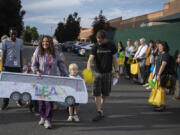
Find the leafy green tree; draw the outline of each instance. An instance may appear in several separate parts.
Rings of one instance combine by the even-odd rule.
[[[38,40],[39,36],[38,32],[36,27],[33,27],[31,28],[32,40],[36,41],[34,40]]]
[[[24,30],[23,29],[22,38],[25,42],[31,42],[32,40],[36,41],[34,40],[38,40],[39,36],[38,31],[37,33],[37,28],[36,27],[32,27],[32,29],[30,26],[26,26]]]
[[[110,26],[110,25],[107,21],[106,17],[103,15],[103,11],[101,10],[98,16],[95,17],[93,22],[92,25],[93,29],[93,33],[90,37],[90,38],[92,42],[96,42],[96,35],[99,30],[104,29],[105,31],[109,31],[114,30],[114,28]]]
[[[81,19],[82,18],[78,17],[78,13],[77,12],[73,12],[75,13],[69,15],[67,19],[66,18],[65,23],[61,22],[57,25],[59,26],[57,27],[54,35],[56,36],[59,42],[72,41],[76,40],[78,38],[80,31],[80,23]]]
[[[17,29],[18,35],[19,36],[20,36],[23,29],[23,24],[24,26],[23,19],[24,14],[25,16],[25,12],[26,11],[22,10],[21,0],[0,0],[0,36],[2,36],[4,34],[8,34],[10,26],[11,27],[15,27]]]

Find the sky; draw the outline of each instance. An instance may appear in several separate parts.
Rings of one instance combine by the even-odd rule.
[[[81,17],[81,27],[86,28],[90,28],[95,17],[99,14],[100,10],[103,10],[103,14],[108,20],[111,19],[123,16],[123,19],[127,19],[133,17],[149,13],[163,9],[163,4],[169,2],[169,0],[21,0],[22,4],[22,9],[26,11],[26,13],[24,17],[24,26],[28,25],[32,27],[34,26],[37,27],[39,34],[44,34],[53,35],[58,23],[64,21],[64,18],[67,18],[69,14],[74,14],[72,13],[77,12],[79,17]]]

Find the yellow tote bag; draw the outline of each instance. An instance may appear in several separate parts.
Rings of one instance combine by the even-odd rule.
[[[124,65],[125,61],[125,57],[121,58],[123,57],[119,57],[118,60],[118,65]]]
[[[140,68],[138,63],[136,59],[136,62],[134,64],[134,61],[131,65],[131,69],[130,67],[131,74],[135,75],[139,73],[140,72]]]
[[[152,78],[153,74],[151,72],[148,79],[148,83],[151,79],[152,81]]]
[[[157,93],[157,89],[152,89],[152,90],[149,97],[148,102],[149,104],[153,104],[154,99]]]
[[[84,79],[86,83],[90,84],[94,82],[94,77],[92,71],[88,69],[84,69],[82,73],[83,77],[83,79]]]
[[[158,89],[155,97],[154,98],[153,105],[158,105],[156,106],[165,105],[165,93],[164,89],[160,87],[160,89]]]

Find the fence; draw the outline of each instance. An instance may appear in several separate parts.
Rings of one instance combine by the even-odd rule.
[[[147,42],[150,40],[160,40],[167,41],[169,45],[170,49],[170,54],[173,55],[175,54],[175,52],[180,50],[180,23],[178,22],[179,23],[166,24],[154,26],[146,27],[137,28],[122,30],[116,30],[112,32],[108,33],[108,38],[112,40],[117,46],[117,42],[121,40],[125,48],[126,44],[126,42],[129,37],[132,41],[132,43],[136,40],[138,40],[143,37],[145,38]]]

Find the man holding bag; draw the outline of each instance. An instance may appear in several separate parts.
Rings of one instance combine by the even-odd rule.
[[[138,49],[133,59],[135,62],[137,60],[139,64],[140,69],[140,73],[138,75],[138,83],[143,84],[144,84],[145,76],[145,64],[146,58],[145,54],[148,47],[148,46],[145,42],[145,38],[141,38],[140,40],[140,44],[141,44],[138,48]]]
[[[93,96],[95,97],[95,101],[97,109],[97,114],[92,120],[93,122],[101,120],[104,116],[103,110],[103,106],[107,97],[109,96],[111,91],[112,77],[112,66],[114,66],[115,72],[115,76],[117,80],[119,78],[119,74],[117,60],[115,55],[117,51],[117,49],[115,45],[107,39],[106,32],[103,30],[99,30],[96,35],[97,42],[98,43],[93,46],[92,51],[87,64],[87,69],[91,70],[91,66],[93,61],[95,61],[95,78],[93,86]]]

